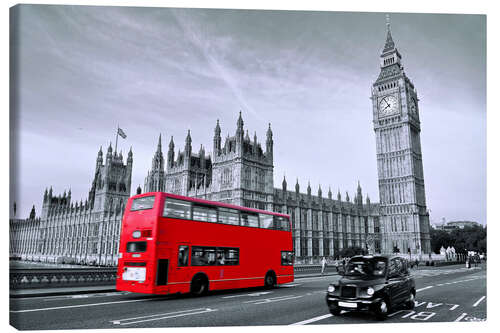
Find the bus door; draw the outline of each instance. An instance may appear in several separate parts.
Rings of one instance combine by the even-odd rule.
[[[182,242],[184,243],[178,243],[176,255],[177,262],[175,275],[178,282],[184,282],[189,281],[190,277],[189,276],[189,257],[190,247],[188,243]]]
[[[166,286],[168,282],[169,278],[169,260],[171,256],[171,250],[165,246],[159,245],[157,248],[156,274],[156,280],[155,282],[156,286]]]

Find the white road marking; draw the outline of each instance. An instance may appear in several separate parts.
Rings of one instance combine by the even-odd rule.
[[[462,320],[467,314],[468,313],[463,313],[454,321],[457,322],[458,322]]]
[[[112,323],[116,325],[127,325],[144,322],[173,318],[192,315],[212,312],[217,311],[217,309],[205,308],[201,308],[197,309],[194,309],[178,311],[174,312],[157,314],[148,316],[144,316],[110,321]],[[140,319],[142,320],[135,320]]]
[[[74,308],[83,307],[98,306],[112,304],[128,303],[137,302],[147,301],[155,299],[160,299],[158,298],[147,298],[145,299],[132,300],[118,301],[108,302],[98,303],[84,304],[55,307],[43,308],[34,309],[20,310],[12,310],[9,312],[18,313],[31,312],[44,311]]]
[[[243,297],[247,296],[254,297],[255,297],[263,295],[273,293],[270,291],[266,292],[260,292],[245,294],[236,295],[220,297],[226,299],[230,298]]]
[[[482,296],[480,299],[473,304],[473,307],[477,307],[477,304],[478,306],[480,302],[481,303],[486,297],[487,296]]]
[[[282,301],[286,300],[295,299],[303,297],[303,295],[297,296],[292,295],[288,296],[285,296],[270,298],[258,300],[254,300],[243,302],[245,303],[258,304],[262,304],[274,302]]]
[[[284,287],[288,288],[289,287],[293,287],[303,285],[301,284],[284,284],[279,286],[280,287]]]
[[[428,289],[433,288],[433,286],[426,286],[428,287],[421,288],[416,290],[416,292],[418,292]]]
[[[321,320],[325,319],[329,317],[332,317],[332,314],[327,314],[325,315],[324,315],[316,317],[302,321],[290,324],[290,326],[293,325],[304,325]]]

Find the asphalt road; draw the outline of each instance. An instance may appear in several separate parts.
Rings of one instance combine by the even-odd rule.
[[[50,297],[12,298],[10,302],[10,322],[14,327],[24,330],[53,329],[168,327],[236,326],[255,325],[317,325],[367,323],[374,323],[375,319],[367,314],[346,312],[338,316],[330,316],[325,301],[325,294],[328,283],[339,278],[338,276],[298,278],[295,282],[269,290],[263,288],[213,292],[204,297],[176,296],[155,296],[118,292],[99,294],[53,296]],[[395,310],[385,322],[411,322],[476,321],[486,319],[486,267],[468,270],[461,267],[454,266],[431,269],[421,268],[413,273],[417,288],[416,306],[414,310]]]

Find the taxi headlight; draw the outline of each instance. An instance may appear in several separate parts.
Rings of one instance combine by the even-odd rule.
[[[331,293],[335,291],[335,286],[333,285],[329,285],[327,291]]]
[[[372,287],[368,287],[367,292],[367,294],[371,296],[372,295],[374,294],[374,289]]]

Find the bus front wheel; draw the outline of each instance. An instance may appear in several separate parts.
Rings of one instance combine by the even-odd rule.
[[[272,271],[270,271],[266,274],[265,279],[265,287],[268,288],[273,288],[276,284],[276,276],[274,272]]]
[[[199,274],[194,277],[193,278],[191,284],[191,294],[198,296],[205,295],[208,291],[208,280],[205,275]]]

